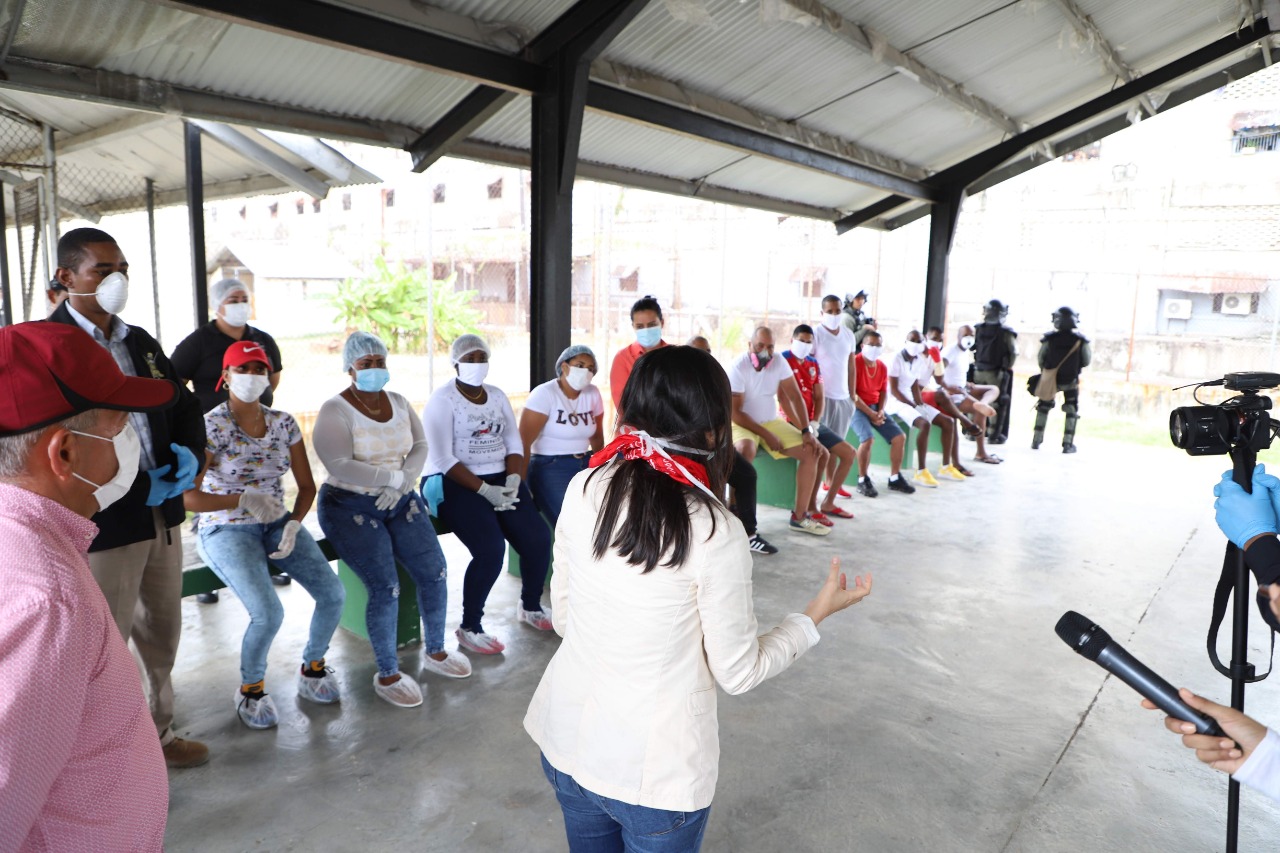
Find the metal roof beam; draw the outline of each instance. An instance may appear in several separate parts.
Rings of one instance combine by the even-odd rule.
[[[1117,51],[1090,16],[1086,14],[1074,0],[1054,0],[1080,38],[1096,52],[1107,69],[1117,77],[1127,83],[1132,82],[1140,75],[1122,59]],[[1152,116],[1158,112],[1157,106],[1147,93],[1139,99],[1148,114]]]
[[[334,181],[339,184],[380,182],[382,178],[369,172],[328,145],[313,137],[270,130],[257,131]]]
[[[786,4],[818,22],[823,29],[880,63],[895,70],[901,75],[923,86],[964,111],[977,116],[1010,134],[1017,134],[1026,126],[990,102],[970,92],[961,84],[934,70],[910,55],[890,44],[886,37],[872,28],[857,24],[818,0],[782,0]]]
[[[448,153],[460,142],[472,134],[516,97],[514,93],[493,87],[483,85],[476,88],[406,148],[413,160],[412,171],[422,172]]]
[[[772,197],[710,185],[702,181],[692,181],[580,160],[578,166],[578,175],[585,179],[709,201],[764,210],[788,216],[798,216],[829,221],[839,215],[838,211]],[[527,169],[530,165],[530,156],[528,151],[477,141],[463,141],[452,152],[452,156]]]
[[[120,73],[65,64],[10,57],[4,68],[5,77],[0,80],[0,88],[81,100],[155,113],[174,118],[194,118],[317,135],[334,139],[402,147],[417,134],[400,125],[359,120],[321,114],[270,102],[223,95]]]
[[[292,188],[272,175],[261,175],[253,177],[204,184],[204,200],[245,198],[258,195],[285,193]],[[147,207],[145,193],[96,202],[88,207],[93,212],[103,215],[143,210]],[[187,196],[185,186],[173,189],[154,192],[154,203],[156,207],[186,204]]]
[[[693,110],[593,81],[588,89],[587,104],[590,108],[735,148],[782,162],[822,172],[863,185],[924,200],[934,200],[936,191],[922,182],[796,142],[779,135],[733,123],[714,114]],[[744,108],[736,107],[737,114],[754,115]]]
[[[504,88],[529,92],[541,87],[544,73],[541,67],[522,58],[444,36],[430,30],[388,20],[384,18],[317,0],[159,0],[165,5],[220,19],[356,51],[379,58],[388,58],[428,69],[465,77]]]
[[[192,118],[189,123],[238,154],[252,161],[266,171],[292,186],[318,199],[323,199],[330,189],[329,185],[308,173],[244,134],[226,125]]]
[[[108,124],[76,135],[62,137],[55,140],[55,151],[58,156],[64,156],[79,151],[106,144],[120,137],[134,134],[151,127],[172,120],[167,116],[151,113],[134,113]],[[33,146],[27,148],[3,153],[3,158],[11,163],[35,163],[43,161],[43,146]]]

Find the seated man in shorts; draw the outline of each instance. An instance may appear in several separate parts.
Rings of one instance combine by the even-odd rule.
[[[962,325],[958,330],[956,343],[946,347],[940,329],[934,338],[941,349],[943,372],[941,377],[935,376],[938,385],[945,390],[961,415],[968,417],[974,425],[974,430],[965,430],[966,437],[977,442],[976,461],[997,465],[1003,460],[987,451],[985,433],[988,419],[994,417],[995,410],[992,404],[999,396],[999,388],[989,385],[979,385],[966,381],[976,339],[972,326]],[[958,450],[955,458],[958,466]]]
[[[955,426],[953,419],[923,401],[921,394],[923,384],[932,377],[932,360],[928,357],[923,337],[918,330],[912,330],[908,335],[903,348],[896,354],[888,371],[888,389],[890,394],[887,407],[888,414],[899,417],[918,430],[917,446],[918,469],[912,480],[916,485],[936,489],[938,481],[927,468],[927,455],[930,426],[935,424],[941,430],[943,464],[937,476],[962,482],[965,476],[952,465],[951,451]]]
[[[890,446],[891,475],[888,481],[888,489],[906,494],[913,494],[915,489],[902,475],[900,470],[905,448],[905,434],[893,419],[889,418],[884,411],[887,395],[887,367],[878,360],[882,352],[882,337],[877,331],[871,330],[865,335],[861,351],[855,357],[855,369],[857,373],[857,392],[851,426],[860,441],[857,451],[859,478],[856,486],[858,493],[873,499],[879,494],[868,475],[874,432],[878,432]]]
[[[828,515],[852,520],[853,514],[837,506],[835,501],[856,457],[853,447],[821,421],[825,400],[821,368],[812,354],[814,331],[808,324],[801,324],[794,328],[791,349],[783,352],[782,356],[792,371],[806,408],[805,418],[811,429],[817,424],[816,438],[823,449],[819,463],[819,471],[825,471],[830,467],[834,468],[826,498],[819,508],[816,498],[820,478],[816,477],[808,507],[809,516],[825,526],[833,526]],[[828,464],[833,458],[834,466]]]
[[[810,431],[799,389],[785,361],[775,357],[772,330],[763,326],[756,329],[751,339],[748,352],[733,362],[728,371],[732,398],[733,439],[737,450],[749,461],[753,461],[758,447],[762,446],[776,459],[790,457],[797,460],[795,501],[790,520],[791,531],[827,536],[831,529],[808,517],[807,510],[815,479],[819,474],[820,446]],[[778,416],[778,396],[788,410],[795,414],[799,429]]]
[[[926,354],[931,367],[927,374],[922,367],[920,372],[921,396],[924,403],[935,408],[955,421],[957,429],[953,431],[951,453],[952,467],[966,477],[974,477],[974,472],[963,466],[959,456],[960,431],[974,438],[980,433],[979,427],[959,408],[959,403],[947,389],[945,377],[946,373],[945,360],[942,354],[943,332],[941,327],[930,327],[925,337]]]

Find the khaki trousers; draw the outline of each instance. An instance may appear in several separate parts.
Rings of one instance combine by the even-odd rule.
[[[171,673],[176,657],[181,628],[182,549],[179,527],[166,529],[159,508],[149,508],[156,527],[155,539],[88,554],[91,571],[103,593],[121,634],[127,645],[131,640],[148,692],[150,711],[162,744],[166,745],[174,739],[172,728],[174,698]]]

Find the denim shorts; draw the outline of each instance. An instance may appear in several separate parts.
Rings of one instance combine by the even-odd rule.
[[[891,443],[896,437],[904,434],[892,417],[888,417],[883,424],[873,425],[869,417],[860,410],[856,410],[853,416],[851,426],[861,443],[870,440],[873,436],[873,430],[879,433],[885,441]]]

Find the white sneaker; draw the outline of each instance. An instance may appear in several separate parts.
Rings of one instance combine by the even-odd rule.
[[[459,627],[456,632],[456,636],[461,647],[478,654],[490,655],[502,653],[505,649],[505,645],[495,637],[486,633],[471,632]]]
[[[450,678],[464,678],[472,675],[472,668],[468,658],[459,652],[449,653],[444,660],[436,660],[428,654],[423,654],[423,668],[442,676]]]
[[[373,680],[375,692],[379,697],[390,703],[399,707],[410,708],[420,706],[423,702],[423,696],[419,683],[401,671],[399,680],[391,684],[385,685],[380,683],[378,673],[374,674]]]
[[[543,631],[554,631],[554,626],[550,614],[547,610],[542,608],[532,611],[525,610],[521,604],[517,604],[516,613],[517,621],[527,624],[536,629]]]
[[[272,728],[278,725],[278,711],[272,698],[267,693],[256,693],[244,694],[237,688],[236,695],[237,713],[244,724],[250,728],[260,730]]]
[[[323,674],[317,677],[306,675],[304,671],[299,672],[297,683],[297,690],[299,697],[320,704],[331,704],[340,701],[340,688],[333,669],[327,666],[322,669]],[[306,670],[307,664],[302,664],[302,669]]]

